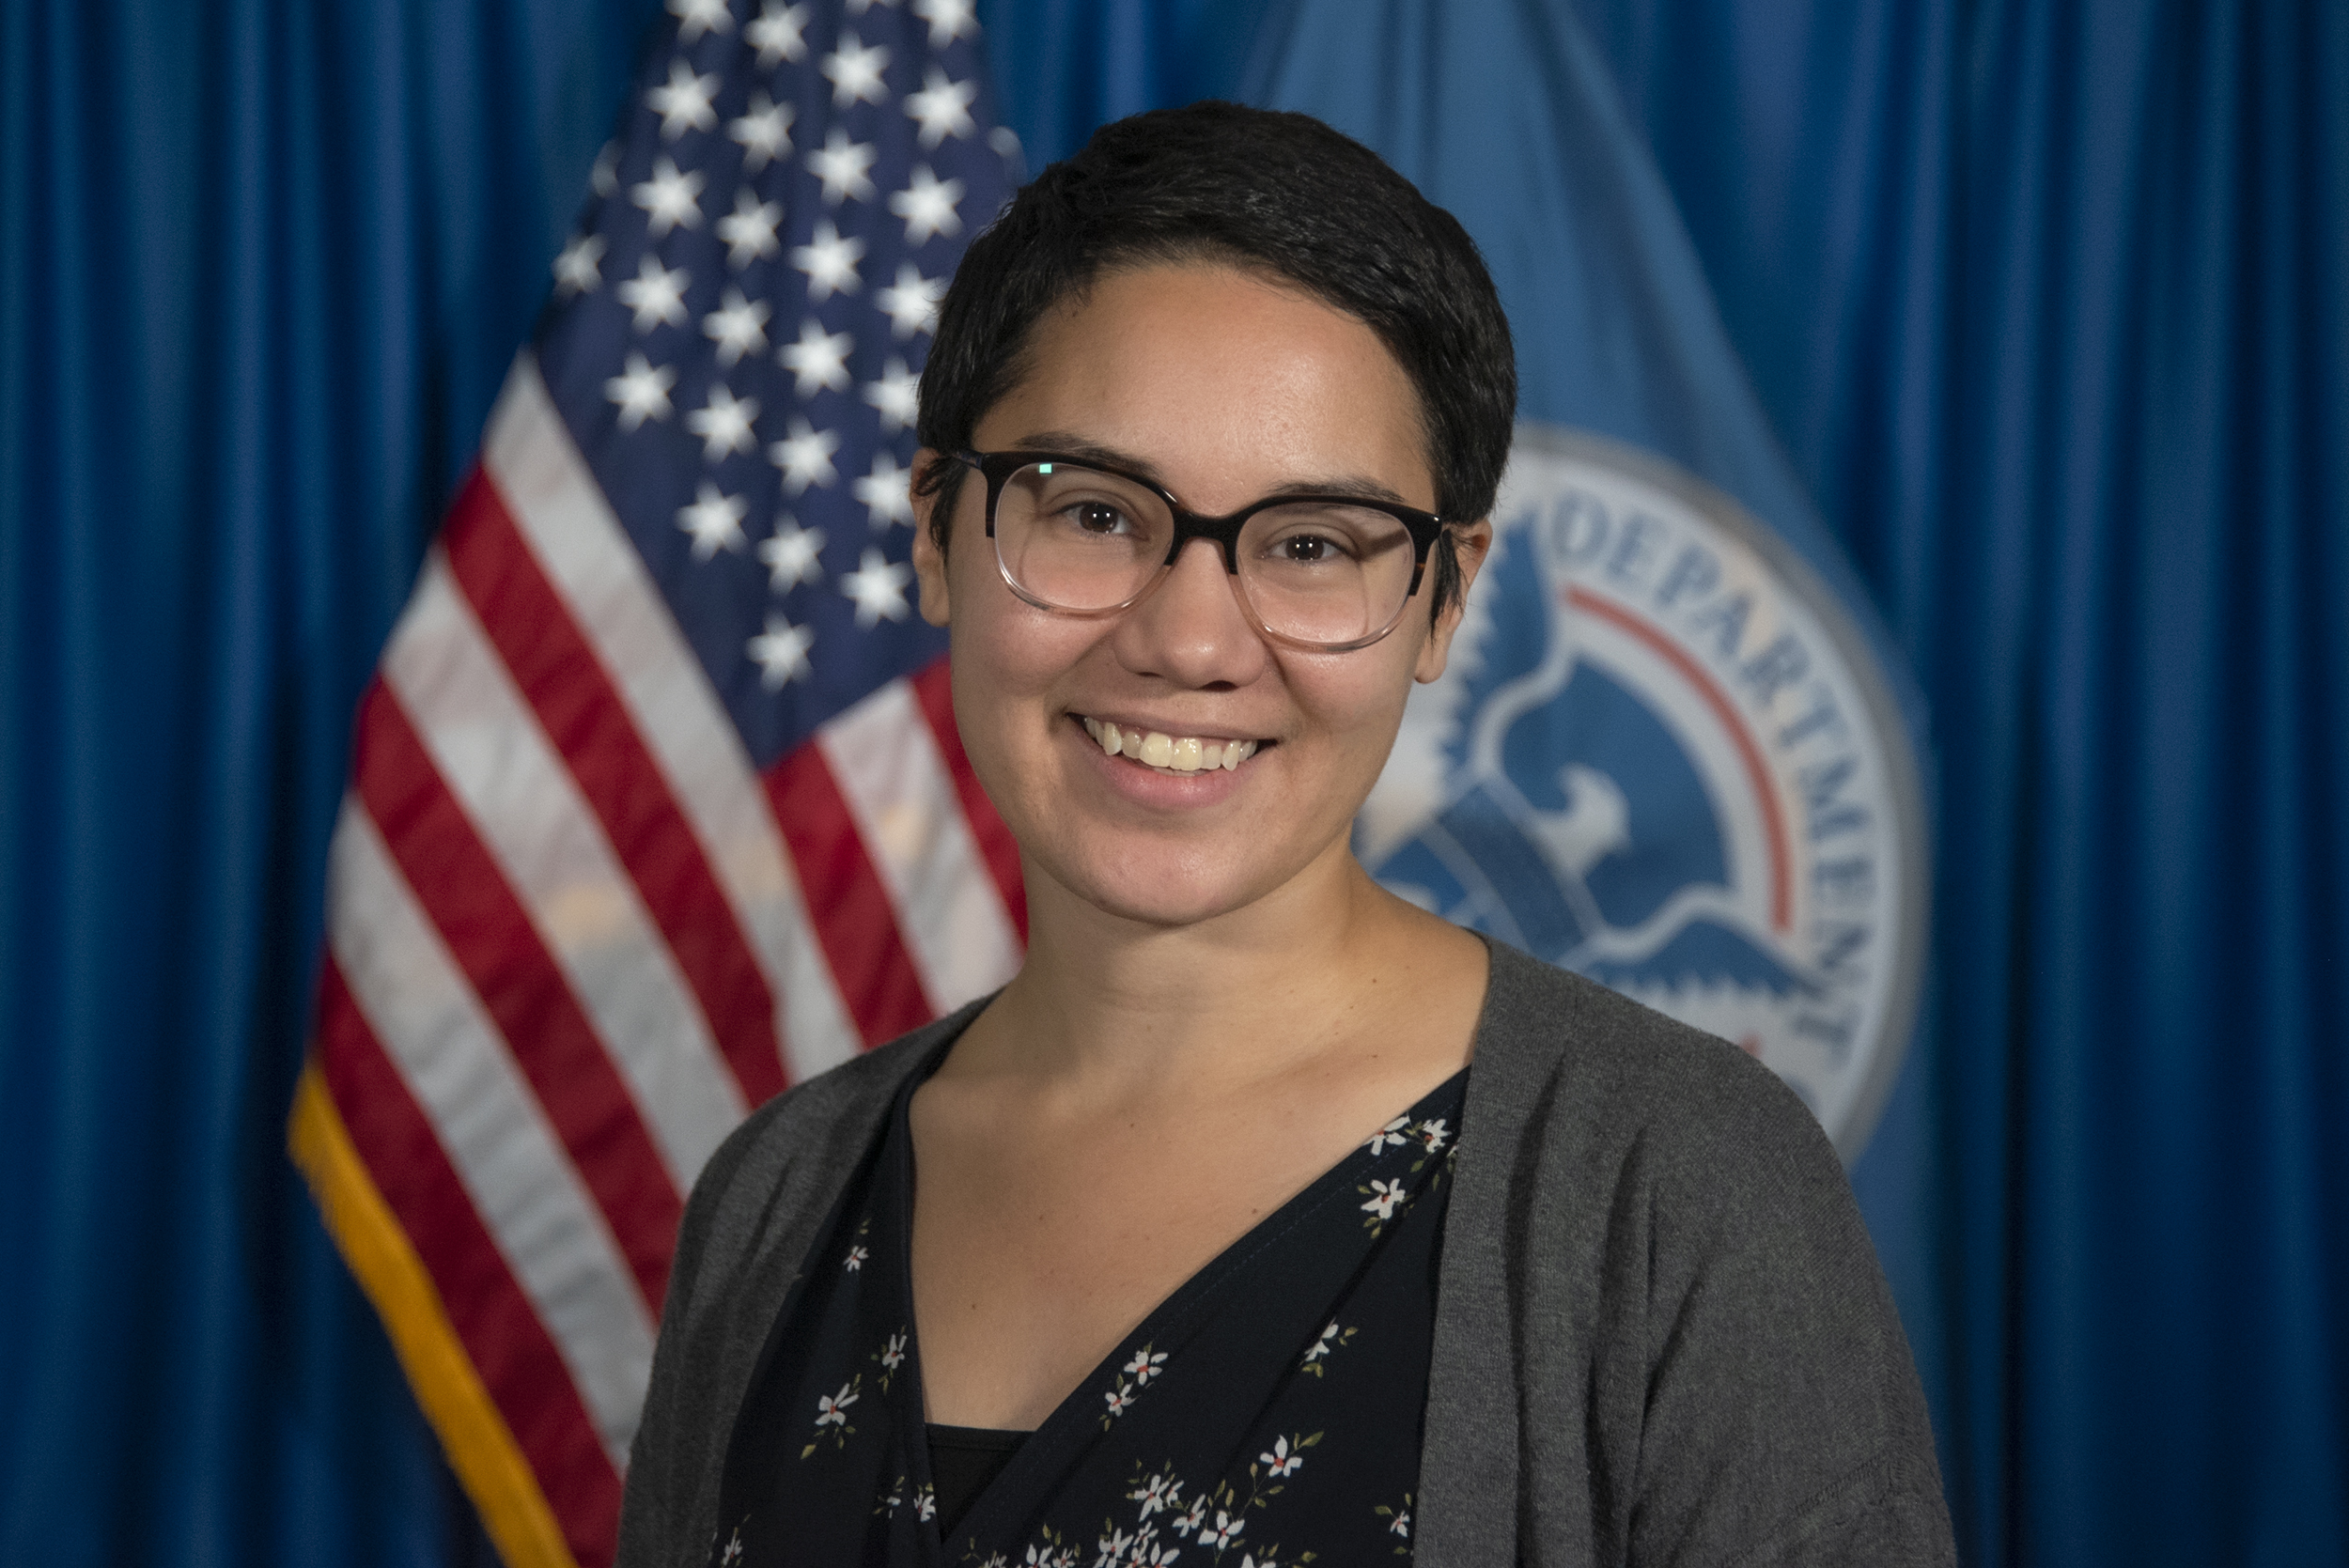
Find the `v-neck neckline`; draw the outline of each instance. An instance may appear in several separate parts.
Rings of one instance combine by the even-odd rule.
[[[1078,1401],[1115,1374],[1121,1359],[1130,1359],[1137,1345],[1153,1345],[1180,1327],[1252,1261],[1333,1200],[1349,1196],[1355,1165],[1376,1159],[1374,1136],[1357,1142],[1316,1177],[1228,1245],[1164,1296],[1120,1342],[1076,1382],[1035,1428],[1027,1431],[1018,1452],[970,1504],[955,1533],[974,1534],[976,1525],[1000,1526],[993,1514],[1021,1493],[1030,1472],[1044,1466],[1066,1467],[1096,1437],[1087,1424],[1099,1415]],[[890,1222],[895,1244],[890,1252],[894,1281],[905,1305],[907,1343],[903,1374],[911,1431],[926,1432],[926,1414],[910,1259],[915,1172],[910,1119],[910,1097],[942,1063],[956,1037],[943,1041],[899,1090],[885,1126],[883,1157],[889,1167],[882,1195],[900,1207]],[[1430,1104],[1465,1096],[1458,1088],[1470,1070],[1466,1063],[1384,1125],[1386,1129],[1414,1119]],[[910,1464],[920,1467],[922,1484],[933,1484],[926,1441],[911,1444]],[[944,1552],[942,1531],[929,1534]]]

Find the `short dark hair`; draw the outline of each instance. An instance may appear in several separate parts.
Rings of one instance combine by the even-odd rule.
[[[941,305],[934,344],[920,380],[918,433],[923,445],[942,454],[966,450],[984,413],[1019,383],[1034,325],[1055,304],[1119,267],[1214,260],[1274,274],[1364,322],[1387,347],[1417,391],[1439,516],[1467,521],[1489,515],[1511,445],[1517,389],[1513,345],[1497,292],[1476,247],[1459,223],[1360,143],[1311,116],[1213,101],[1133,116],[1100,128],[1081,150],[1025,185],[968,250]],[[930,526],[942,551],[964,468],[940,459],[916,477],[917,492],[935,499]],[[1460,590],[1450,534],[1438,546],[1432,611],[1440,613]]]

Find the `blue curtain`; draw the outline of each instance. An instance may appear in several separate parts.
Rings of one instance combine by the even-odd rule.
[[[1937,727],[1942,801],[1928,1178],[1915,1206],[1933,1244],[1903,1300],[1929,1363],[1962,1541],[1974,1562],[2343,1563],[2349,1553],[2349,10],[2310,4],[1880,4],[1840,10],[1595,0],[1584,8],[1673,188],[1728,325],[1800,474],[1871,583],[1926,688]]]
[[[1926,693],[1941,786],[1935,982],[1899,1116],[1918,1130],[1856,1172],[1929,1379],[1967,1560],[1984,1563],[2349,1563],[2349,13],[2328,2],[1886,0],[1833,7],[1698,0],[1491,0],[1509,13],[1585,27],[1657,168],[1791,470],[1850,556]],[[319,877],[355,696],[530,314],[655,0],[350,0],[335,6],[18,0],[0,13],[0,1562],[444,1563],[477,1548],[383,1343],[280,1153],[319,929]],[[983,7],[1012,124],[1038,167],[1109,114],[1239,88],[1269,9],[1229,0],[997,0]]]
[[[282,1148],[319,938],[323,850],[347,757],[351,707],[515,346],[525,333],[651,7],[641,0],[181,5],[163,0],[16,0],[0,10],[0,1563],[440,1563],[465,1556],[470,1537],[381,1333],[330,1246]]]

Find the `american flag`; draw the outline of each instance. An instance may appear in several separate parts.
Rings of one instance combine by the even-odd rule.
[[[1018,145],[990,128],[972,0],[670,0],[671,15],[555,272],[553,301],[494,407],[478,463],[462,486],[359,711],[354,770],[334,835],[317,1028],[291,1123],[292,1147],[507,1565],[608,1562],[677,1224],[695,1172],[750,1107],[1010,977],[1025,934],[1016,851],[970,770],[952,721],[940,634],[913,614],[908,483],[916,386],[939,298],[965,241],[1007,197]]]

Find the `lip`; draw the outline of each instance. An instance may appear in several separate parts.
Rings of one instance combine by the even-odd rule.
[[[1189,737],[1221,744],[1235,740],[1254,741],[1262,748],[1271,743],[1265,737],[1241,732],[1190,727],[1188,722],[1101,710],[1071,710],[1068,715],[1081,732],[1084,719],[1117,724],[1121,730],[1139,730],[1144,733],[1156,731],[1175,738]]]
[[[1161,771],[1127,758],[1111,756],[1086,733],[1081,715],[1071,711],[1064,727],[1067,743],[1080,748],[1086,760],[1084,765],[1118,796],[1137,805],[1160,809],[1198,808],[1221,802],[1244,786],[1247,774],[1259,761],[1254,756],[1235,770],[1218,768],[1189,774]],[[1163,733],[1178,733],[1140,720],[1131,722],[1138,727],[1161,729]],[[1101,715],[1090,715],[1127,727],[1128,722]]]

